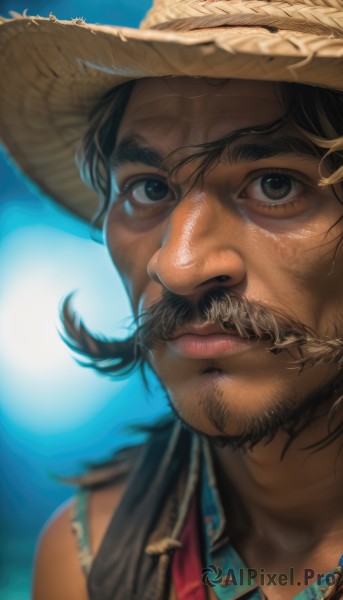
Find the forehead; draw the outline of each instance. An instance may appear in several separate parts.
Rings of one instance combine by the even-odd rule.
[[[231,80],[212,80],[200,78],[180,77],[158,79],[144,79],[136,83],[125,111],[118,133],[118,142],[128,135],[139,133],[155,139],[171,146],[202,143],[218,138],[226,132],[234,129],[267,123],[281,117],[285,111],[280,100],[280,85],[270,82]]]

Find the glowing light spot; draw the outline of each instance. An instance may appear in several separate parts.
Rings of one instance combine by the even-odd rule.
[[[131,312],[120,282],[101,247],[95,245],[93,241],[67,235],[52,228],[44,227],[31,227],[26,229],[19,229],[8,235],[3,243],[2,254],[4,259],[2,306],[0,313],[0,349],[2,401],[1,406],[4,416],[21,426],[32,431],[53,431],[64,430],[81,425],[93,417],[106,402],[122,387],[123,383],[102,378],[93,371],[84,369],[75,363],[59,336],[57,331],[58,311],[61,299],[74,288],[81,290],[77,297],[76,308],[91,328],[112,336],[120,333],[115,325]]]

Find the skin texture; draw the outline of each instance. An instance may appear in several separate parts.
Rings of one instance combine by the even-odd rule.
[[[33,600],[87,600],[88,596],[85,576],[81,569],[76,545],[75,536],[71,528],[71,522],[74,505],[74,499],[61,506],[46,525],[41,535],[36,554],[32,595]],[[125,485],[119,484],[92,493],[89,508],[89,532],[91,551],[94,556],[98,550],[110,520],[125,490]]]
[[[206,174],[203,184],[189,185],[196,164],[183,167],[159,201],[151,201],[146,194],[147,179],[168,183],[162,169],[138,163],[120,165],[114,172],[116,193],[105,221],[105,241],[112,259],[122,277],[136,314],[161,298],[164,290],[172,291],[196,304],[205,293],[220,286],[246,298],[291,314],[323,336],[343,336],[341,305],[343,278],[342,251],[338,252],[334,268],[332,263],[336,236],[343,231],[341,224],[328,231],[342,214],[342,207],[330,189],[318,187],[319,158],[290,154],[252,162],[231,163],[223,160]],[[316,455],[302,449],[328,434],[328,421],[325,415],[304,431],[290,448],[282,462],[280,456],[287,438],[281,431],[270,444],[261,443],[247,452],[214,446],[220,490],[229,519],[230,533],[234,546],[248,565],[271,572],[284,572],[292,566],[296,568],[295,582],[308,567],[322,574],[335,566],[342,552],[343,526],[341,511],[343,503],[342,457],[339,440]],[[222,435],[210,414],[223,414],[225,435],[234,437],[243,433],[247,422],[257,420],[281,405],[291,410],[338,376],[336,366],[320,365],[299,374],[292,366],[292,357],[284,352],[276,356],[266,352],[266,343],[246,343],[215,353],[214,346],[197,358],[185,356],[174,342],[159,343],[150,355],[151,364],[164,385],[174,410],[191,427],[209,436]],[[265,124],[283,115],[277,87],[272,83],[247,81],[208,82],[202,79],[174,78],[165,80],[144,80],[136,84],[119,128],[118,145],[130,135],[166,156],[177,149],[214,140],[239,128]],[[37,560],[36,600],[51,597],[46,567],[42,567],[43,556],[56,548],[54,522],[44,534]],[[288,200],[273,201],[261,192],[261,179],[266,169],[281,172],[291,184]],[[99,509],[94,502],[90,517],[94,538],[99,542],[122,492],[115,489],[110,501]],[[288,600],[303,588],[268,588],[264,589],[270,600]],[[293,125],[286,125],[278,135],[303,136]],[[74,589],[70,597],[82,600],[85,592]],[[63,549],[63,538],[72,535],[65,530],[57,546]]]
[[[110,253],[122,276],[136,312],[160,298],[163,288],[195,301],[217,284],[216,277],[226,276],[230,279],[220,285],[253,300],[288,311],[321,335],[334,336],[337,323],[343,328],[340,306],[343,263],[338,261],[332,274],[333,241],[338,234],[337,227],[326,237],[326,232],[341,214],[342,208],[330,190],[320,190],[317,185],[319,162],[317,158],[301,158],[293,155],[238,165],[220,164],[208,174],[203,188],[197,184],[186,196],[187,182],[194,169],[194,164],[181,171],[174,187],[180,188],[166,196],[166,201],[146,203],[141,180],[161,176],[158,169],[137,164],[120,166],[115,175],[119,192],[107,217],[106,238]],[[230,410],[226,433],[233,435],[240,433],[239,422],[273,407],[279,399],[290,404],[301,400],[337,375],[336,368],[319,367],[300,376],[292,371],[289,355],[271,356],[262,344],[242,348],[240,353],[210,361],[182,359],[170,344],[161,344],[152,355],[153,366],[166,387],[174,407],[186,422],[207,434],[218,434],[207,420],[203,406],[214,396]],[[166,155],[178,148],[213,140],[237,128],[262,124],[281,116],[283,111],[272,84],[251,82],[228,82],[218,88],[201,81],[177,79],[139,82],[136,86],[119,129],[118,144],[129,135],[140,135],[146,144]],[[291,204],[261,206],[257,198],[261,195],[253,175],[266,168],[288,168],[299,181]],[[207,375],[203,371],[214,366],[220,373]],[[136,179],[138,183],[126,193],[123,188]],[[287,126],[285,133],[301,134]]]
[[[150,201],[143,186],[148,179],[167,179],[159,168],[138,164],[125,164],[115,170],[117,194],[108,214],[105,229],[106,242],[113,261],[121,273],[136,313],[160,298],[165,288],[196,303],[208,291],[218,286],[218,277],[227,276],[220,284],[247,298],[289,312],[322,336],[342,335],[343,328],[341,310],[343,262],[339,252],[333,269],[332,263],[336,237],[343,230],[341,225],[329,230],[342,213],[342,207],[330,189],[318,187],[319,158],[290,155],[253,162],[232,164],[222,161],[207,174],[202,186],[198,182],[190,191],[189,184],[195,165],[185,166],[173,180],[169,190],[160,201]],[[231,517],[231,537],[246,563],[275,571],[298,565],[299,573],[306,565],[323,573],[336,564],[341,553],[342,525],[341,509],[343,485],[339,442],[315,455],[299,450],[328,434],[326,415],[304,432],[293,445],[281,464],[280,455],[287,438],[281,432],[269,446],[261,443],[253,451],[233,453],[230,448],[216,449],[221,490]],[[230,436],[242,434],[246,420],[257,419],[281,404],[289,408],[296,406],[338,376],[337,367],[321,365],[300,374],[292,368],[292,357],[284,353],[274,356],[266,352],[266,344],[249,344],[210,359],[181,357],[174,344],[161,342],[151,354],[152,365],[165,386],[173,408],[188,425],[207,435],[219,435],[209,416],[209,411],[225,412],[225,433]],[[139,137],[140,144],[154,148],[165,156],[178,148],[211,141],[239,128],[267,123],[283,114],[276,87],[270,83],[229,81],[215,87],[205,80],[176,79],[143,81],[136,85],[119,129],[118,144],[128,136]],[[276,203],[260,193],[262,169],[287,170],[295,180],[288,202]],[[270,598],[291,598],[298,589],[267,590]],[[302,136],[292,125],[287,125],[280,134]]]

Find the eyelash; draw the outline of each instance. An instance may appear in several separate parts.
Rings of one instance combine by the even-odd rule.
[[[157,175],[153,174],[148,174],[148,175],[140,177],[131,181],[126,182],[123,186],[119,186],[119,194],[117,195],[123,196],[126,194],[130,193],[132,190],[137,184],[144,183],[151,180],[156,181],[160,181],[158,182],[164,183],[169,187],[166,179]]]
[[[309,183],[304,181],[301,177],[297,177],[294,172],[288,169],[280,168],[267,168],[253,172],[248,180],[244,184],[244,186],[236,197],[240,198],[240,194],[250,185],[255,181],[269,175],[282,175],[287,177],[291,180],[292,184],[297,184],[303,186],[303,193],[306,193],[311,187]],[[167,180],[154,174],[150,174],[127,182],[123,186],[119,186],[118,196],[123,200],[128,200],[127,195],[131,193],[135,186],[146,182],[150,180],[159,181],[168,185]],[[300,198],[296,197],[294,199],[283,201],[276,201],[264,202],[260,200],[254,200],[256,206],[265,210],[278,210],[293,207],[300,201]],[[143,209],[149,208],[149,204],[143,204],[136,203],[136,207]],[[133,205],[135,201],[130,200]],[[154,208],[158,205],[157,201]],[[153,201],[151,207],[154,205]]]
[[[117,197],[123,202],[129,200],[131,205],[135,205],[137,209],[146,210],[153,207],[156,208],[160,203],[156,202],[155,205],[152,200],[150,208],[148,202],[145,206],[143,203],[139,204],[138,202],[133,199],[133,200],[127,197],[137,185],[146,183],[148,181],[157,181],[168,186],[167,180],[154,174],[147,174],[146,176],[142,176],[136,179],[134,179],[125,183],[121,186],[119,184],[118,189]]]
[[[306,193],[310,188],[309,182],[305,182],[301,177],[297,177],[294,172],[288,169],[280,168],[268,168],[257,171],[252,174],[254,176],[247,182],[245,182],[244,186],[243,191],[250,185],[255,181],[259,180],[266,176],[275,174],[276,175],[282,175],[287,177],[291,180],[293,184],[297,184],[303,187],[302,193]],[[294,199],[282,201],[266,202],[255,200],[256,206],[269,210],[276,210],[295,206],[300,200],[300,198],[296,197]]]

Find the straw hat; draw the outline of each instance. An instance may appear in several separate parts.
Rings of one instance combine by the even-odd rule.
[[[83,219],[89,220],[96,210],[97,198],[81,181],[74,159],[76,144],[84,132],[91,107],[108,90],[128,80],[150,77],[173,76],[196,76],[297,82],[343,90],[343,1],[339,0],[156,0],[139,29],[87,24],[81,20],[59,21],[51,14],[49,19],[16,15],[11,19],[0,19],[0,135],[4,145],[22,170],[48,195]]]

